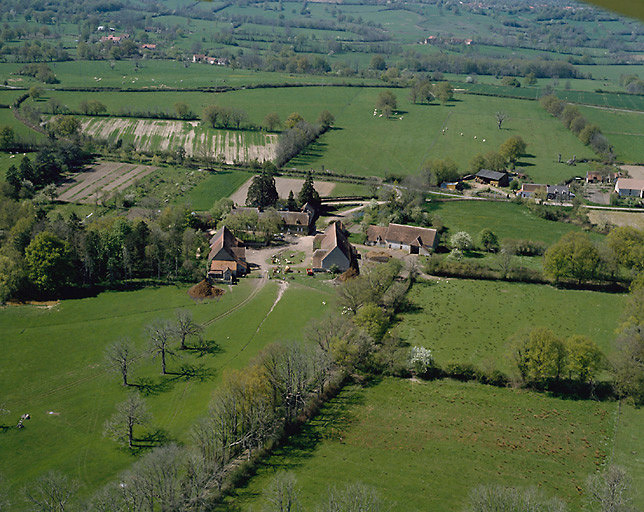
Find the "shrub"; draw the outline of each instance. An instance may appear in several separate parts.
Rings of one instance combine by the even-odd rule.
[[[466,381],[477,380],[482,381],[482,374],[475,366],[470,363],[464,363],[452,362],[445,365],[444,371],[447,376],[462,381]]]
[[[433,356],[431,350],[424,347],[415,346],[410,349],[409,367],[412,372],[421,377],[426,376],[434,365]]]

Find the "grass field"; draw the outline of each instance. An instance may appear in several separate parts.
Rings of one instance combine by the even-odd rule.
[[[516,283],[464,280],[450,278],[431,283],[425,283],[414,287],[408,296],[417,310],[403,314],[395,330],[402,338],[412,344],[431,348],[437,361],[442,364],[452,361],[473,363],[482,367],[507,371],[513,370],[512,361],[507,354],[507,340],[521,330],[536,327],[548,327],[562,336],[577,334],[587,335],[596,342],[606,354],[611,353],[618,321],[625,299],[625,295],[586,291],[562,290],[550,286]]]
[[[458,101],[445,105],[415,105],[408,102],[406,90],[395,90],[402,118],[388,120],[372,115],[378,91],[370,89],[354,89],[352,97],[336,113],[336,129],[330,131],[288,164],[303,168],[326,168],[336,171],[365,175],[412,174],[419,172],[423,161],[429,158],[453,158],[463,172],[467,171],[469,162],[475,154],[498,149],[499,145],[512,135],[521,135],[528,144],[528,157],[521,159],[521,170],[538,182],[559,182],[571,176],[573,171],[556,163],[557,154],[593,157],[592,151],[583,145],[556,120],[547,114],[536,102],[469,95],[457,95]],[[497,130],[493,115],[500,110],[506,111],[510,117],[503,130]]]
[[[144,358],[134,371],[132,381],[141,386],[153,416],[153,426],[161,429],[170,440],[185,441],[190,427],[198,417],[205,413],[212,393],[226,368],[243,368],[267,343],[295,338],[309,318],[319,315],[329,307],[330,292],[292,284],[270,314],[269,310],[276,300],[278,286],[270,281],[255,295],[253,291],[259,280],[248,277],[217,301],[196,304],[186,295],[187,286],[169,286],[125,292],[106,292],[92,298],[64,301],[50,308],[15,306],[0,309],[0,328],[2,332],[3,365],[0,371],[0,387],[10,413],[2,418],[5,424],[14,425],[22,413],[29,412],[32,418],[23,430],[11,429],[0,434],[0,470],[17,496],[23,486],[46,470],[57,469],[82,482],[82,494],[87,495],[134,461],[135,457],[102,435],[104,421],[113,413],[115,404],[123,400],[127,393],[119,383],[119,376],[106,372],[103,356],[106,345],[124,336],[130,336],[140,351],[145,348],[144,326],[157,318],[172,319],[178,307],[190,310],[198,322],[213,321],[205,331],[205,338],[219,344],[219,351],[199,357],[195,353],[183,354],[181,360],[170,359],[169,370],[176,371],[183,362],[201,368],[202,378],[187,379],[177,375],[159,376],[159,362]]]
[[[520,204],[503,202],[471,201],[435,201],[428,204],[428,210],[434,215],[439,216],[451,234],[460,231],[467,231],[476,241],[481,230],[485,228],[491,229],[501,241],[505,238],[538,240],[550,244],[554,243],[566,233],[580,230],[579,226],[567,223],[546,220],[534,214],[526,207]],[[599,238],[600,236],[590,232],[590,236]]]
[[[585,118],[590,122],[597,124],[606,136],[610,144],[614,146],[618,159],[626,162],[637,163],[644,163],[644,112],[625,112],[621,111],[587,107],[581,107],[580,109]]]
[[[142,88],[178,88],[251,85],[270,83],[327,83],[331,82],[364,83],[362,79],[343,78],[297,74],[265,72],[239,69],[235,70],[225,67],[202,64],[185,63],[174,60],[150,60],[138,62],[138,68],[132,60],[114,61],[114,67],[107,61],[82,61],[54,62],[49,64],[60,81],[54,88],[69,87],[113,87],[137,89]],[[6,76],[22,67],[22,64],[0,63],[0,76]],[[13,85],[28,87],[39,82],[27,77],[16,77],[25,79]]]
[[[243,511],[260,510],[263,502],[262,492],[270,485],[277,471],[285,470],[293,472],[297,480],[304,510],[312,510],[323,500],[328,488],[358,482],[374,487],[393,510],[416,512],[453,512],[463,510],[470,490],[478,484],[502,484],[520,487],[537,486],[550,495],[557,495],[568,502],[571,510],[581,510],[582,498],[578,489],[608,454],[612,440],[615,403],[564,401],[525,391],[487,387],[479,384],[444,381],[414,383],[406,380],[387,379],[365,389],[350,386],[325,407],[320,415],[286,446],[278,450],[260,469],[257,475],[229,501]]]
[[[11,127],[13,129],[16,136],[19,140],[29,143],[34,142],[41,142],[45,140],[46,136],[28,127],[14,117],[12,109],[0,109],[0,127],[7,126]]]
[[[188,192],[185,196],[181,198],[181,202],[188,201],[195,210],[209,210],[217,200],[230,196],[252,176],[248,173],[237,171],[231,171],[225,170],[211,174]]]

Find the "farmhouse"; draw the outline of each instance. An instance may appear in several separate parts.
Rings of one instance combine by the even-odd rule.
[[[329,225],[325,232],[316,236],[314,240],[314,247],[320,247],[314,251],[312,261],[313,268],[317,270],[329,270],[333,267],[337,267],[340,271],[345,271],[352,267],[357,268],[357,253],[355,249],[349,242],[343,231],[342,225],[338,220]]]
[[[475,176],[476,181],[486,184],[490,184],[494,186],[505,187],[509,185],[509,175],[504,172],[493,171],[485,169],[481,169]]]
[[[585,179],[586,183],[610,183],[614,181],[618,177],[617,173],[611,172],[605,173],[607,172],[595,171],[588,171]]]
[[[141,45],[141,49],[155,50],[156,48],[156,44],[155,44],[146,43]]]
[[[569,200],[575,195],[570,190],[569,185],[558,185],[536,184],[523,183],[522,187],[516,194],[523,198],[529,198],[533,197],[537,194],[541,193],[546,199],[560,201]]]
[[[520,197],[525,198],[529,198],[533,197],[536,193],[542,193],[545,195],[548,186],[541,184],[523,183],[521,189],[517,193]]]
[[[213,65],[218,65],[223,66],[228,64],[228,59],[224,58],[211,57],[204,54],[193,54],[192,62],[196,63],[199,62],[204,62]]]
[[[122,40],[129,38],[129,34],[124,34],[120,36],[117,36],[113,34],[109,34],[111,35],[101,37],[100,41],[103,42],[110,42],[115,44],[119,44]]]
[[[571,190],[568,185],[547,185],[546,187],[547,198],[550,200],[562,201],[566,200],[570,200],[575,195],[569,191]]]
[[[213,280],[219,280],[227,282],[231,282],[236,278],[248,273],[249,269],[245,254],[245,246],[243,242],[234,236],[232,232],[224,225],[212,237],[210,241],[210,252],[208,258],[208,265],[207,278]]]
[[[615,184],[615,191],[619,196],[624,197],[631,196],[640,197],[640,198],[644,197],[644,179],[619,178]]]
[[[438,242],[437,230],[433,229],[390,223],[387,227],[371,225],[367,230],[367,245],[373,245],[395,249],[401,249],[407,251],[411,254],[416,254],[427,255],[437,248]]]

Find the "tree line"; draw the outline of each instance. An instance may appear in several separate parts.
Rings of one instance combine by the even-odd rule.
[[[561,120],[565,127],[574,133],[584,145],[590,146],[596,153],[606,158],[614,158],[612,146],[608,142],[607,138],[603,135],[599,126],[593,123],[588,122],[576,106],[567,103],[552,95],[541,97],[540,103],[547,112]]]

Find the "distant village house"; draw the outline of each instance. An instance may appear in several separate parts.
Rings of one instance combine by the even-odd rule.
[[[438,245],[438,237],[437,230],[433,229],[391,223],[387,226],[380,226],[372,225],[367,228],[367,245],[371,245],[393,249],[401,249],[411,254],[428,255],[435,250]]]
[[[204,54],[193,54],[192,62],[197,63],[206,63],[212,65],[226,66],[229,62],[226,58],[211,57]]]

